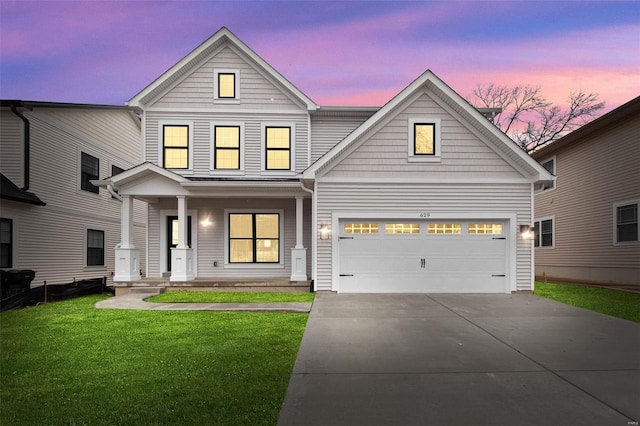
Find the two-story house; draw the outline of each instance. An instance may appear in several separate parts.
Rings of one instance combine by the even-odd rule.
[[[640,200],[640,96],[531,154],[546,168],[557,176],[556,183],[539,186],[535,196],[535,271],[537,277],[564,282],[608,283],[640,285],[640,249],[638,211]]]
[[[30,285],[62,284],[84,279],[107,277],[110,284],[115,265],[114,248],[120,241],[121,202],[117,193],[94,186],[91,180],[114,175],[139,163],[143,157],[140,135],[140,121],[131,108],[126,107],[10,100],[2,100],[0,104],[0,169],[2,180],[0,188],[0,268],[4,270],[34,270],[36,276]],[[144,267],[146,232],[146,205],[137,200],[132,210],[132,238],[140,248],[139,267]]]
[[[533,289],[532,244],[526,231],[533,225],[533,186],[554,178],[433,73],[425,72],[381,108],[319,106],[224,27],[127,102],[141,115],[145,162],[95,184],[117,189],[123,201],[121,242],[116,251],[116,280],[125,286],[150,285],[140,278],[137,262],[139,245],[132,240],[132,200],[148,202],[147,278],[167,287],[220,279],[313,281],[313,289],[344,292],[507,292]]]

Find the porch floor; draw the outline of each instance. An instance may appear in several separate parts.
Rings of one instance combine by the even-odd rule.
[[[112,286],[117,296],[133,293],[162,293],[169,290],[226,291],[286,292],[310,292],[311,288],[311,281],[292,281],[284,279],[232,279],[210,278],[198,278],[188,281],[170,281],[168,277],[156,277],[154,278],[143,278],[137,281],[125,282],[113,282]]]

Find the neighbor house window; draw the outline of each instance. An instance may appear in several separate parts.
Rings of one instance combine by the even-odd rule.
[[[639,231],[638,212],[638,208],[639,202],[615,206],[615,224],[616,242],[632,242],[639,241],[638,235]]]
[[[291,127],[268,127],[265,128],[265,170],[291,170]]]
[[[121,168],[114,165],[112,165],[111,170],[111,175],[112,177],[124,172],[124,169]],[[111,197],[112,199],[116,199],[116,197],[112,195]],[[117,191],[113,191],[116,192],[117,194]]]
[[[214,100],[227,101],[233,101],[239,99],[239,70],[214,70]]]
[[[554,228],[553,219],[542,219],[544,220],[534,221],[534,247],[554,247]]]
[[[81,154],[81,189],[90,192],[98,194],[100,189],[89,181],[99,179],[99,159],[83,152]]]
[[[552,158],[541,162],[542,167],[544,168],[550,173],[555,176],[556,174],[556,167],[555,165],[556,161],[555,157]],[[553,189],[555,185],[555,182],[551,181],[553,182],[546,183],[541,186],[540,189],[542,191],[549,189]]]
[[[102,266],[105,264],[104,247],[104,231],[99,230],[87,229],[87,251],[86,255],[87,261],[87,266]]]
[[[0,268],[13,268],[13,220],[11,219],[2,218],[0,221]]]
[[[214,169],[219,170],[219,169],[236,170],[240,169],[240,158],[241,153],[240,148],[241,143],[240,138],[241,130],[240,126],[214,126]]]
[[[173,169],[189,169],[189,125],[162,125],[163,139],[163,167]]]
[[[229,213],[229,263],[279,263],[280,259],[280,215],[277,213]]]
[[[427,119],[413,118],[408,120],[408,154],[410,162],[436,162],[440,161],[441,146],[440,137],[440,119]]]

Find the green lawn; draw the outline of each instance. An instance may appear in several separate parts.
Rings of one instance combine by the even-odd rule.
[[[579,307],[612,316],[636,322],[640,322],[640,294],[600,288],[566,284],[537,282],[535,284],[535,289],[534,294],[570,305]]]
[[[2,425],[81,425],[152,425],[200,424],[215,425],[275,425],[308,317],[308,314],[231,312],[98,310],[93,305],[105,296],[89,296],[77,299],[0,313],[0,417]]]
[[[147,299],[148,302],[162,302],[177,303],[181,302],[204,303],[241,303],[264,302],[313,302],[315,293],[289,292],[229,292],[207,291],[175,290],[167,292]]]

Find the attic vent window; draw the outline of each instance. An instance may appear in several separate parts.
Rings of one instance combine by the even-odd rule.
[[[214,101],[223,102],[237,102],[239,98],[239,70],[225,70],[221,69],[219,70],[215,70],[214,75]]]

